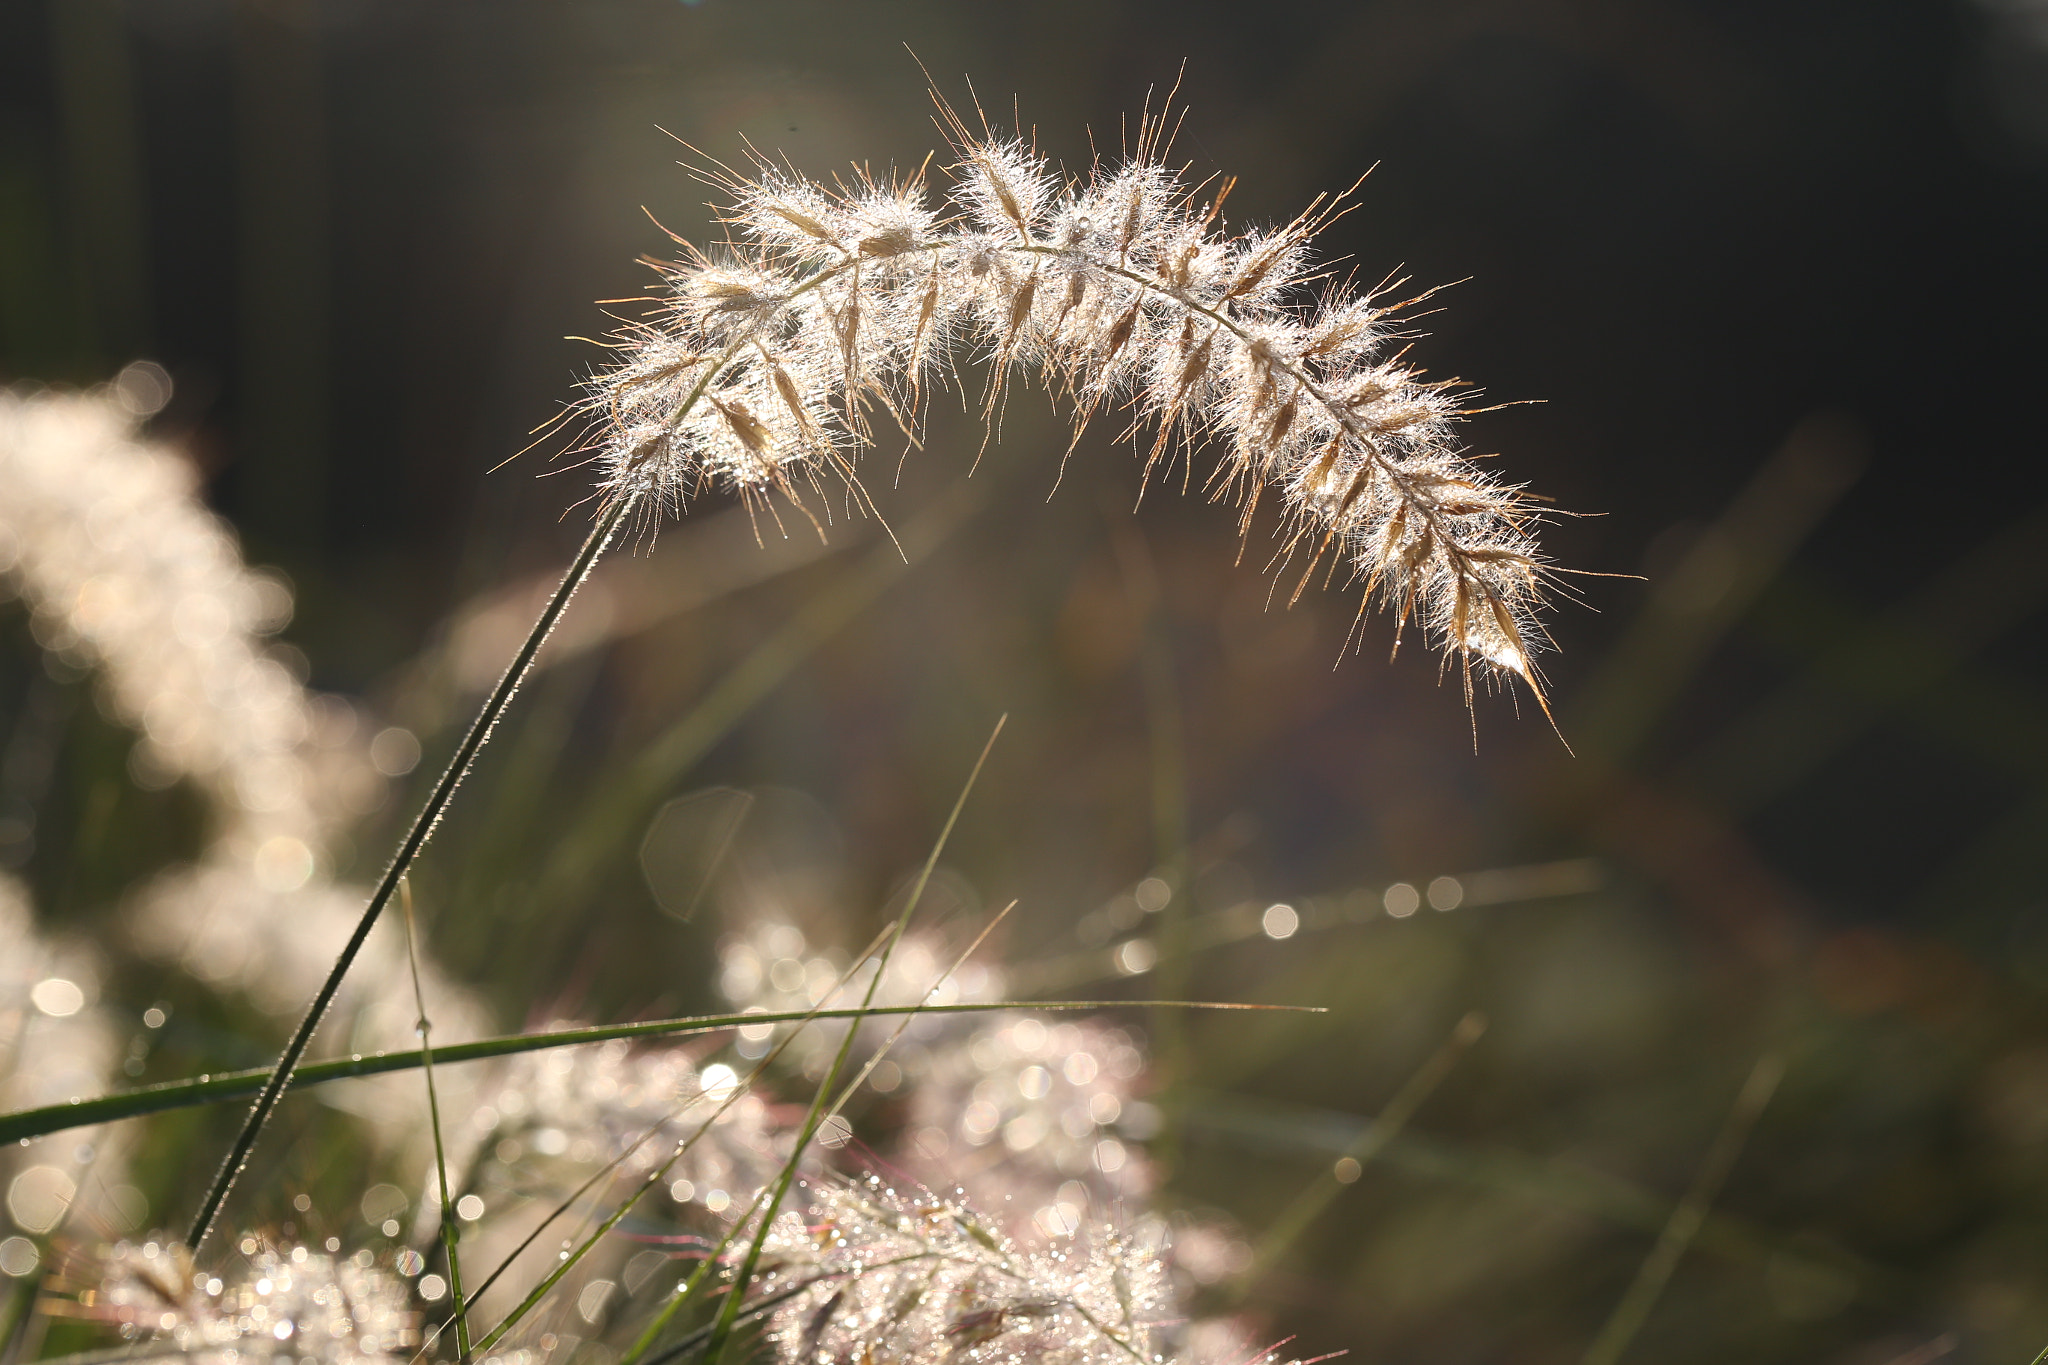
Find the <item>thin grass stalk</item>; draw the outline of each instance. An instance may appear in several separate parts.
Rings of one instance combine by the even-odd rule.
[[[556,842],[536,881],[529,901],[540,906],[596,875],[621,849],[620,831],[643,829],[648,813],[674,790],[675,783],[723,738],[733,726],[809,657],[902,579],[906,568],[937,549],[986,504],[992,491],[985,480],[958,484],[905,530],[902,541],[876,545],[858,567],[839,576],[726,673],[686,714],[648,742],[635,762],[591,798]]]
[[[728,817],[724,832],[680,919],[685,925],[692,922],[719,874],[734,843],[751,810],[756,798],[752,792],[741,792],[736,813]]]
[[[712,1268],[720,1263],[740,1228],[753,1218],[766,1195],[766,1189],[757,1192],[746,1213],[732,1224],[685,1281],[677,1286],[661,1309],[636,1338],[620,1361],[620,1365],[636,1365],[686,1304],[692,1301]],[[702,1329],[684,1338],[684,1342],[699,1343],[709,1335],[712,1325],[706,1324]],[[656,1359],[672,1359],[675,1353],[673,1348]]]
[[[1756,1062],[1686,1196],[1679,1202],[1632,1283],[1583,1357],[1581,1365],[1615,1365],[1635,1338],[1702,1224],[1752,1129],[1783,1076],[1784,1060],[1772,1053]]]
[[[907,1013],[899,1022],[897,1027],[866,1061],[857,1075],[842,1089],[838,1098],[827,1112],[824,1121],[829,1122],[839,1116],[845,1105],[874,1072],[907,1031],[917,1015]],[[1016,907],[1018,901],[1012,900],[993,916],[971,943],[956,958],[954,962],[931,986],[924,997],[926,1001],[948,980],[955,976],[966,962]]]
[[[468,1359],[469,1347],[466,1313],[457,1249],[458,1232],[453,1219],[453,1201],[433,1071],[429,1017],[419,974],[416,926],[410,880],[401,880],[400,889],[408,959],[418,1012],[418,1030],[421,1041],[421,1066],[428,1098],[440,1202],[439,1236],[447,1259],[450,1290],[461,1358]]]
[[[1448,1038],[1403,1085],[1337,1163],[1349,1160],[1359,1169],[1379,1155],[1401,1132],[1413,1116],[1485,1030],[1486,1019],[1474,1011],[1462,1017]],[[1238,1292],[1241,1297],[1332,1201],[1346,1182],[1337,1176],[1335,1163],[1300,1193],[1267,1230],[1254,1255],[1252,1264],[1239,1281]]]
[[[705,1255],[697,1267],[671,1294],[668,1301],[635,1339],[621,1360],[619,1365],[635,1365],[666,1329],[680,1310],[694,1299],[710,1272],[722,1263],[728,1250],[739,1233],[761,1210],[769,1194],[769,1186],[758,1190],[745,1213],[733,1222]],[[710,1334],[712,1323],[684,1340],[701,1340]]]
[[[739,1316],[741,1321],[752,1322],[766,1317],[776,1306],[803,1293],[821,1281],[836,1277],[831,1275],[820,1275],[790,1286],[774,1294],[765,1296],[742,1311]],[[706,1342],[714,1330],[714,1324],[707,1324],[686,1335],[660,1354],[648,1361],[646,1365],[671,1365]],[[630,1354],[621,1365],[629,1365],[638,1357]]]
[[[580,1261],[594,1248],[600,1239],[633,1211],[633,1207],[645,1193],[660,1183],[676,1163],[708,1132],[743,1095],[754,1088],[754,1083],[764,1076],[788,1048],[797,1041],[797,1029],[791,1029],[754,1067],[748,1074],[719,1105],[708,1119],[699,1124],[695,1132],[680,1142],[667,1160],[658,1166],[641,1181],[641,1186],[606,1217],[588,1238],[584,1238],[584,1243],[561,1259],[561,1263],[540,1283],[531,1289],[515,1308],[496,1326],[487,1332],[477,1347],[481,1351],[489,1351],[525,1316],[539,1305],[549,1290]],[[498,1282],[498,1278],[505,1273],[527,1248],[541,1236],[541,1232],[564,1214],[595,1185],[644,1144],[669,1124],[667,1116],[652,1127],[631,1146],[607,1162],[576,1190],[571,1192],[539,1226],[530,1232],[507,1256],[477,1290],[479,1294]],[[754,1202],[748,1205],[748,1212],[739,1216],[711,1252],[705,1262],[676,1295],[676,1302],[672,1302],[642,1336],[650,1336],[665,1324],[696,1290],[696,1286],[705,1274],[705,1267],[717,1264],[739,1228],[743,1228],[754,1215],[754,1209],[758,1209],[765,1191],[756,1191]],[[827,1001],[839,993],[846,984],[879,949],[890,933],[884,928],[848,966],[823,997]],[[808,1023],[819,1016],[820,1011],[814,1005],[800,1017],[802,1022]],[[866,1011],[847,1011],[856,1026],[862,1017],[866,1017]],[[683,1105],[670,1113],[670,1117],[677,1117],[688,1104],[685,1100]],[[765,1015],[748,1015],[748,1019],[763,1020]],[[799,1152],[804,1149],[799,1146]]]
[[[460,784],[514,696],[539,651],[570,602],[636,504],[629,495],[608,502],[568,570],[441,775],[380,880],[356,928],[286,1046],[207,1191],[185,1241],[195,1253],[203,1243],[291,1079],[307,1047],[371,931],[414,859],[425,845]]]
[[[487,1351],[497,1344],[564,1279],[599,1242],[630,1213],[644,1194],[659,1184],[676,1161],[680,1160],[711,1127],[730,1104],[746,1091],[740,1087],[687,1139],[679,1144],[669,1158],[645,1177],[637,1189],[594,1227],[588,1236],[561,1260],[512,1310],[477,1342],[474,1350]],[[638,1142],[579,1187],[552,1212],[541,1228],[549,1225],[639,1146]],[[478,1290],[479,1296],[507,1270],[511,1265],[538,1237],[541,1229],[536,1229],[504,1260]],[[659,1130],[659,1124],[641,1138],[642,1143]],[[749,1076],[749,1083],[760,1075],[761,1067]]]
[[[792,1183],[801,1156],[823,1122],[827,1102],[851,1052],[859,1026],[858,1020],[849,1024],[836,1056],[822,1079],[790,1157],[783,1167],[741,1267],[737,1271],[705,1349],[705,1365],[719,1365],[742,1299],[756,1269],[769,1230]],[[891,957],[917,907],[979,775],[1007,720],[1006,715],[1000,717],[967,779],[893,927],[862,1001],[861,1014],[867,1014],[886,971]]]

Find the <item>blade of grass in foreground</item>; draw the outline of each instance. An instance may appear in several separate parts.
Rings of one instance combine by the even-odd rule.
[[[475,1349],[486,1352],[528,1314],[537,1308],[558,1282],[628,1215],[642,1197],[666,1179],[666,1174],[755,1083],[771,1069],[801,1031],[792,1029],[757,1063],[747,1077],[722,1100],[713,1114],[631,1193],[543,1278],[502,1321],[489,1331]],[[721,1238],[632,1348],[628,1365],[698,1291],[709,1271],[720,1266],[733,1238],[752,1221],[768,1192],[765,1186],[742,1215],[732,1221]],[[542,1228],[564,1214],[596,1183],[659,1132],[667,1120],[650,1127],[640,1138],[568,1197],[543,1221]],[[891,930],[885,927],[839,977],[825,997],[832,998],[892,939]],[[538,1237],[541,1229],[536,1227],[501,1263],[483,1287],[493,1284]],[[820,1017],[817,1006],[806,1015],[806,1022]]]
[[[924,1006],[889,1006],[694,1016],[497,1037],[438,1047],[434,1052],[435,1064],[442,1065],[618,1039],[688,1036],[756,1025],[917,1013],[957,1013],[1018,1010],[1057,1012],[1170,1007],[1192,1009],[1324,1013],[1323,1007],[1224,1002],[1096,999],[1088,1000],[1016,1000]],[[261,1090],[274,1073],[268,1068],[253,1068],[166,1082],[126,1092],[0,1114],[0,1144],[13,1143],[71,1129],[245,1097]],[[293,1090],[328,1082],[415,1069],[423,1063],[420,1050],[366,1053],[297,1067],[288,1084]]]
[[[846,1030],[837,1054],[825,1073],[788,1158],[780,1172],[741,1265],[736,1271],[704,1349],[704,1365],[719,1365],[746,1292],[756,1270],[765,1243],[805,1150],[822,1124],[829,1101],[850,1055],[859,1027],[858,1017]],[[895,949],[920,904],[924,892],[979,775],[1008,719],[1000,717],[968,776],[894,925],[863,997],[860,1017],[867,1016]]]
[[[355,929],[269,1075],[209,1187],[184,1241],[195,1252],[203,1243],[317,1029],[372,928],[417,854],[425,845],[460,784],[510,702],[544,642],[636,503],[628,496],[606,506],[550,600],[443,771],[375,889]]]
[[[680,1285],[632,1343],[618,1365],[635,1365],[657,1341],[683,1306],[693,1300],[710,1270],[720,1263],[737,1232],[750,1223],[767,1192],[765,1188],[757,1193],[744,1216],[735,1220],[697,1269]],[[874,1053],[861,1073],[845,1088],[826,1120],[835,1117],[847,1098],[863,1083],[916,1016],[904,1015],[895,1033]],[[925,994],[926,1001],[979,948],[995,927],[1016,907],[1014,900],[986,924],[977,937]]]
[[[476,1349],[487,1351],[542,1302],[546,1295],[624,1218],[647,1192],[664,1180],[667,1172],[769,1071],[801,1030],[790,1030],[718,1104],[714,1112],[657,1167],[572,1250],[565,1250],[557,1265],[533,1287],[505,1318],[486,1333]],[[687,1100],[671,1115],[647,1129],[638,1140],[585,1181],[503,1259],[477,1294],[496,1282],[538,1237],[541,1230],[568,1212],[591,1189],[655,1135],[693,1101]],[[709,1267],[718,1263],[737,1228],[744,1226],[760,1202],[758,1194],[755,1203],[732,1226],[679,1292],[679,1299],[688,1299]],[[886,939],[885,930],[843,971],[831,990],[835,994],[870,960]],[[806,1014],[806,1021],[819,1017],[816,1006]]]

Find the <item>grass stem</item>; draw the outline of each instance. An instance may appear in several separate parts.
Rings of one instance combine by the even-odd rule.
[[[1686,1196],[1680,1201],[1626,1293],[1583,1357],[1582,1365],[1615,1365],[1632,1342],[1699,1229],[1755,1123],[1783,1075],[1783,1060],[1775,1055],[1767,1055],[1756,1063]]]
[[[743,1261],[734,1273],[731,1287],[714,1322],[704,1350],[705,1365],[718,1365],[773,1224],[791,1185],[804,1151],[822,1126],[831,1096],[854,1044],[861,1023],[858,1018],[849,1023],[837,1053],[822,1080],[788,1160],[782,1168]],[[892,926],[862,1000],[862,1015],[870,1011],[895,949],[921,903],[922,896],[980,774],[1007,721],[1007,714],[999,718],[960,792],[897,919]]]
[[[428,1100],[439,1193],[440,1218],[439,1236],[444,1248],[460,1359],[466,1361],[470,1354],[469,1332],[457,1248],[458,1232],[453,1207],[454,1197],[450,1184],[437,1094],[433,1073],[429,1017],[419,973],[416,924],[410,880],[401,880],[400,887],[409,966],[418,1014],[418,1031],[421,1041],[421,1064]]]
[[[1187,1009],[1324,1013],[1321,1007],[1248,1003],[1114,999],[1068,1000],[1011,999],[1003,1001],[917,1006],[890,1006],[696,1016],[495,1037],[444,1046],[435,1053],[441,1065],[621,1039],[688,1036],[764,1024],[914,1013],[966,1013],[1024,1009],[1039,1011],[1084,1011],[1170,1007]],[[0,1144],[14,1143],[72,1129],[239,1098],[259,1092],[274,1074],[268,1068],[255,1068],[166,1082],[115,1094],[0,1114]],[[292,1076],[291,1088],[414,1069],[423,1063],[418,1049],[372,1053],[301,1065]]]
[[[1240,1282],[1240,1293],[1245,1292],[1328,1206],[1345,1185],[1356,1179],[1363,1166],[1374,1159],[1399,1135],[1413,1116],[1485,1030],[1486,1019],[1475,1011],[1462,1017],[1448,1038],[1404,1084],[1338,1161],[1301,1192],[1271,1225],[1256,1251],[1250,1269]]]
[[[357,926],[284,1049],[208,1189],[185,1241],[193,1251],[200,1249],[291,1079],[306,1049],[374,925],[415,858],[427,842],[458,787],[512,699],[535,658],[575,594],[635,506],[630,497],[607,504],[572,564],[436,783],[372,895]]]

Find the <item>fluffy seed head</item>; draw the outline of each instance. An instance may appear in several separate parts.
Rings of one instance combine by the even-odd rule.
[[[1535,612],[1552,575],[1532,535],[1541,518],[1530,498],[1468,457],[1456,434],[1460,399],[1385,349],[1400,305],[1334,288],[1313,299],[1315,234],[1334,217],[1336,200],[1320,200],[1287,225],[1232,235],[1220,219],[1227,181],[1207,201],[1166,163],[1156,120],[1142,126],[1136,155],[1065,181],[1023,141],[970,131],[946,109],[956,148],[947,215],[929,206],[921,180],[885,185],[858,173],[851,188],[828,188],[763,161],[750,176],[720,172],[732,235],[716,254],[665,267],[670,299],[653,317],[620,332],[620,361],[591,383],[594,445],[607,496],[671,507],[709,485],[725,486],[771,514],[787,504],[822,525],[806,501],[833,480],[860,504],[852,462],[881,412],[914,436],[924,388],[947,379],[963,343],[984,353],[991,367],[985,410],[993,417],[1008,379],[1030,368],[1071,399],[1076,435],[1107,399],[1119,399],[1151,433],[1145,444],[1147,478],[1211,443],[1221,452],[1212,488],[1239,497],[1247,535],[1262,504],[1278,512],[1276,567],[1291,575],[1290,595],[1343,572],[1403,625],[1414,621],[1460,670],[1469,702],[1475,665],[1537,685]]]

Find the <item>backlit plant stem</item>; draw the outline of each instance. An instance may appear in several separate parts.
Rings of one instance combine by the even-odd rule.
[[[621,497],[606,504],[581,549],[441,775],[375,889],[355,929],[280,1056],[208,1190],[185,1241],[194,1252],[203,1244],[310,1042],[373,927],[417,855],[426,844],[460,784],[512,700],[543,644],[635,505],[635,498]]]

